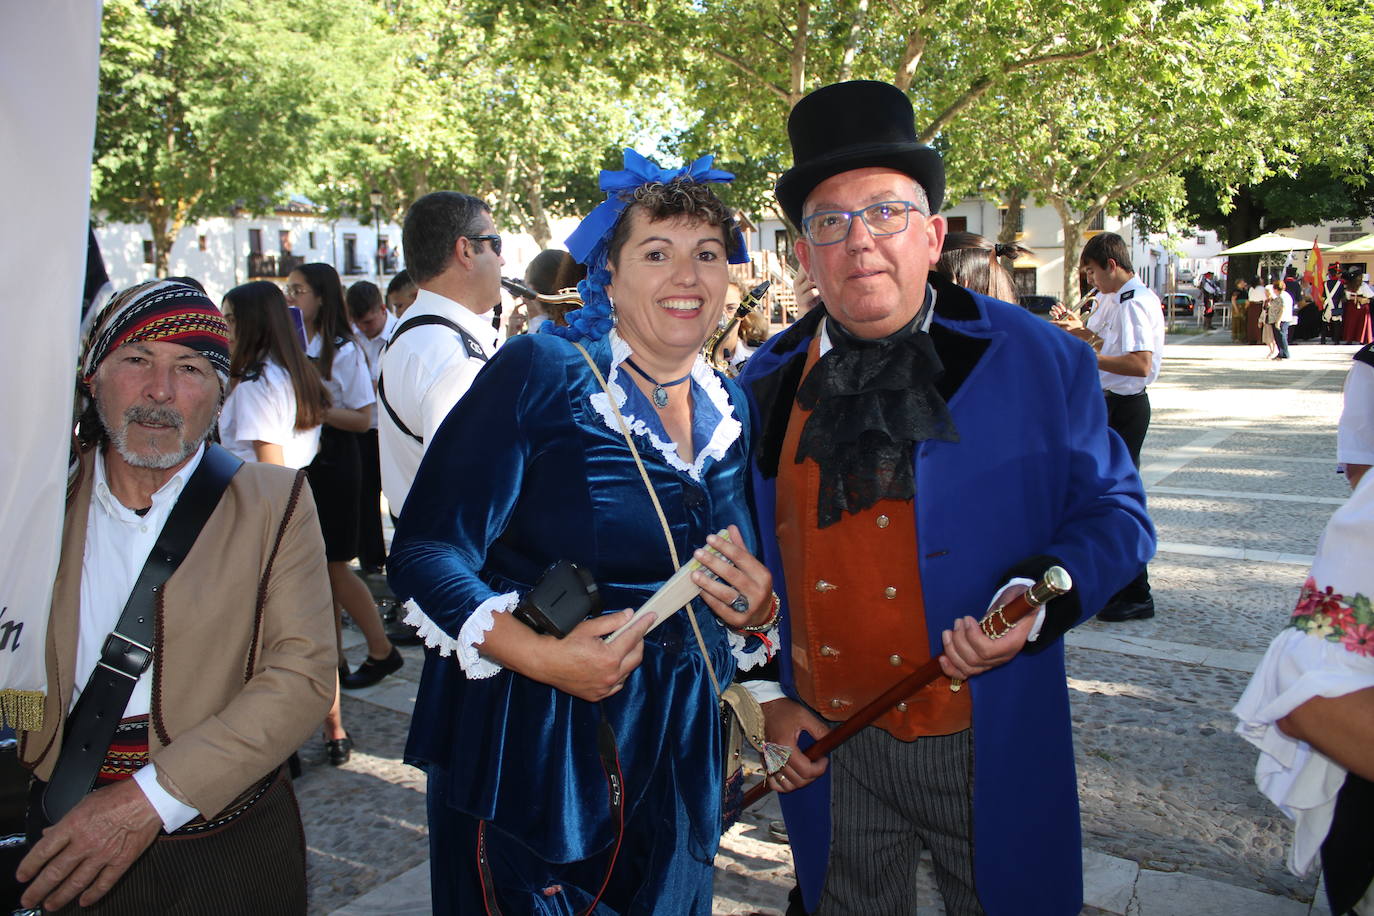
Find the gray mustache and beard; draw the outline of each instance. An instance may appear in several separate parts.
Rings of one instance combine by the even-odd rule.
[[[97,410],[102,424],[114,448],[129,465],[142,468],[165,469],[174,467],[191,455],[208,435],[214,419],[203,429],[190,436],[186,435],[184,416],[174,408],[151,406],[131,406],[125,410],[119,423],[108,416],[103,405],[97,400]],[[129,428],[134,422],[168,427],[180,433],[177,444],[168,450],[161,450],[150,444],[137,451],[129,442]]]

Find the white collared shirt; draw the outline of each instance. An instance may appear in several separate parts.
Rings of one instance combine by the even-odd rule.
[[[1344,386],[1343,410],[1339,421],[1337,435],[1337,461],[1342,464],[1357,464],[1374,465],[1374,367],[1358,360],[1351,363]]]
[[[399,515],[428,443],[455,404],[466,392],[486,360],[468,353],[460,336],[444,325],[426,325],[406,331],[382,352],[381,364],[386,401],[408,429],[424,439],[425,447],[401,431],[383,405],[378,405],[379,450],[383,491],[393,514]],[[470,334],[480,345],[487,359],[495,353],[500,335],[489,323],[462,305],[432,291],[422,288],[400,321],[401,326],[422,315],[434,315],[448,319]]]
[[[72,703],[73,708],[98,661],[107,635],[114,630],[144,565],[186,483],[203,458],[205,446],[201,445],[188,461],[152,497],[152,507],[142,517],[118,501],[109,488],[103,451],[98,451],[93,464],[94,474],[81,576],[78,636]],[[196,816],[196,810],[175,798],[157,783],[155,766],[151,762],[133,777],[160,816],[169,834]],[[123,713],[124,718],[149,714],[151,707],[152,666],[139,677]]]
[[[1100,382],[1103,390],[1123,395],[1138,394],[1157,379],[1164,350],[1165,327],[1160,298],[1133,276],[1115,293],[1098,293],[1096,306],[1086,321],[1087,328],[1103,338],[1101,356],[1117,356],[1144,351],[1151,351],[1151,365],[1145,377],[1126,376],[1099,369]]]
[[[381,355],[399,322],[394,313],[387,309],[384,326],[376,337],[369,338],[365,333],[358,331],[355,336],[358,343],[362,350],[367,362],[374,391],[381,369]],[[374,403],[370,429],[378,430],[378,414],[381,406]]]
[[[222,445],[237,457],[250,462],[257,461],[253,441],[273,443],[281,447],[283,465],[293,469],[305,468],[319,451],[320,427],[316,426],[304,431],[296,430],[297,403],[292,380],[285,369],[269,357],[256,378],[240,380],[230,392],[222,407],[219,420],[219,428]]]
[[[367,407],[376,402],[375,393],[367,361],[361,349],[351,340],[347,340],[336,349],[329,379],[321,377],[330,397],[331,406],[354,410]],[[317,360],[321,354],[323,340],[321,335],[317,335],[306,345],[306,355],[312,360]]]

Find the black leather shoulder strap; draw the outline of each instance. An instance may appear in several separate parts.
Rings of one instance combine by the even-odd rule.
[[[463,343],[465,356],[486,362],[488,358],[479,341],[472,335],[452,320],[438,315],[421,315],[403,321],[395,330],[384,348],[388,350],[401,335],[414,328],[429,325],[439,325],[450,329],[458,334]],[[392,421],[402,433],[423,446],[424,439],[412,431],[401,419],[387,399],[385,394],[384,377],[379,373],[378,382],[378,399]]]
[[[43,810],[50,822],[55,824],[91,790],[137,680],[152,662],[157,602],[164,585],[186,558],[243,461],[217,444],[207,443],[205,453],[178,498],[130,593],[116,627],[105,640],[100,659],[82,691],[66,725],[62,750],[43,798]]]

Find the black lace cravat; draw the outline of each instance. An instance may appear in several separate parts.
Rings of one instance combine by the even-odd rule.
[[[820,467],[818,519],[821,529],[839,521],[845,512],[857,513],[884,499],[911,499],[914,495],[913,464],[915,443],[930,439],[954,442],[959,438],[948,407],[935,384],[944,371],[929,334],[922,329],[935,295],[928,287],[926,305],[908,325],[888,337],[871,341],[854,337],[833,320],[825,323],[833,347],[815,365],[796,393],[799,405],[810,412],[801,433],[795,462],[813,458]]]

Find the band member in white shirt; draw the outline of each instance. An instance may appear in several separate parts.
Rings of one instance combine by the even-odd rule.
[[[1165,330],[1160,297],[1136,278],[1126,243],[1120,235],[1104,232],[1088,240],[1079,262],[1090,284],[1097,289],[1097,304],[1084,325],[1075,315],[1057,309],[1057,324],[1090,343],[1096,351],[1100,380],[1106,400],[1108,426],[1122,437],[1137,469],[1151,414],[1147,388],[1159,375],[1164,346]],[[1134,580],[1114,596],[1097,616],[1101,620],[1114,622],[1154,617],[1154,604],[1145,568]]]

